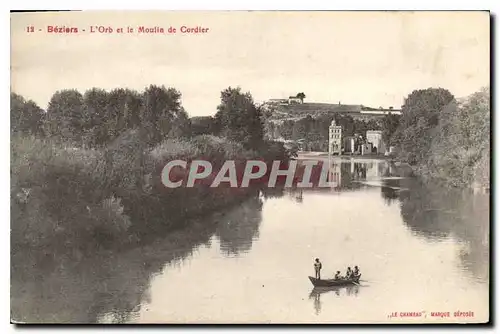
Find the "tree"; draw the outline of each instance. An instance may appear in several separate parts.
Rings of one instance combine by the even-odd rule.
[[[141,124],[141,118],[142,96],[137,92],[132,90],[119,88],[113,90],[109,93],[102,89],[97,88],[93,88],[86,91],[83,96],[84,110],[84,140],[87,145],[100,147],[109,144],[123,133],[130,129],[138,128]]]
[[[400,121],[400,115],[390,113],[386,115],[385,115],[382,121],[382,138],[387,147],[392,146],[396,143],[394,136],[395,133],[399,125]]]
[[[83,100],[86,118],[84,121],[84,142],[88,145],[92,147],[105,145],[109,141],[108,132],[106,126],[108,99],[109,98],[108,94],[104,89],[93,88],[86,91],[83,96]]]
[[[302,92],[299,93],[295,96],[300,99],[302,103],[303,103],[303,102],[306,97],[306,95]]]
[[[242,143],[247,148],[256,149],[261,146],[263,139],[263,126],[261,116],[261,110],[256,106],[250,93],[242,93],[240,88],[233,88],[229,87],[221,92],[221,102],[217,108],[217,112],[215,116],[216,126],[219,134],[231,140]]]
[[[401,139],[400,140],[401,157],[411,164],[424,164],[428,156],[431,143],[431,130],[438,125],[439,113],[448,105],[454,101],[454,97],[448,90],[441,88],[429,88],[422,90],[415,90],[406,98],[402,110],[400,122],[401,131],[400,132]]]
[[[446,107],[440,115],[438,125],[433,131],[428,167],[428,171],[432,177],[436,177],[456,186],[470,186],[474,182],[483,185],[489,185],[490,132],[490,93],[489,88],[485,88],[471,95],[461,102],[453,103]]]
[[[83,97],[77,90],[71,89],[65,90],[57,91],[52,97],[49,103],[46,116],[44,123],[44,130],[47,135],[55,138],[71,142],[74,144],[82,144],[82,141],[85,130],[87,117],[84,106]]]
[[[21,96],[12,92],[10,97],[11,107],[11,133],[21,133],[26,135],[43,136],[43,130],[42,126],[45,113],[33,100],[26,100]]]
[[[178,127],[187,127],[188,117],[181,104],[181,93],[173,88],[166,88],[163,86],[150,85],[143,93],[143,99],[141,117],[141,126],[145,128],[149,134],[148,141],[150,145],[154,145],[160,142],[171,133],[181,129]],[[177,126],[177,130],[173,128]]]
[[[173,116],[170,127],[169,131],[167,134],[168,137],[187,137],[192,135],[191,130],[191,122],[187,113],[182,106],[179,111]]]

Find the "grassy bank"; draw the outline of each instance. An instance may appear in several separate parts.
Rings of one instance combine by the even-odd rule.
[[[25,248],[76,250],[81,254],[95,251],[100,248],[122,247],[146,240],[153,236],[185,227],[191,218],[241,201],[255,190],[250,189],[200,186],[189,188],[184,187],[173,189],[166,188],[161,181],[161,171],[167,162],[176,159],[186,160],[203,159],[211,161],[214,166],[220,166],[226,160],[241,160],[264,156],[275,159],[283,159],[286,152],[270,145],[263,147],[261,152],[248,151],[236,143],[212,136],[201,136],[189,139],[168,139],[151,149],[145,149],[137,140],[135,132],[131,131],[104,150],[72,148],[47,140],[36,139],[32,137],[18,136],[12,138],[11,163],[11,194],[12,230],[11,239],[13,252]]]

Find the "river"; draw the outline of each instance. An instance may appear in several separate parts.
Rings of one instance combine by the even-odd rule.
[[[27,269],[15,271],[12,275],[11,305],[13,320],[32,322],[177,323],[317,323],[480,322],[487,321],[489,316],[489,195],[448,189],[423,184],[404,169],[382,160],[336,159],[335,166],[339,181],[335,187],[324,189],[276,189],[253,196],[240,205],[194,221],[191,228],[160,237],[150,244],[120,253],[108,253],[83,259],[78,262],[64,261],[30,264],[31,258],[23,259]],[[337,270],[344,272],[347,266],[359,265],[362,275],[361,285],[348,288],[319,290],[313,288],[307,277],[314,274],[313,261],[317,256],[323,263],[322,277],[330,277]],[[450,312],[438,316],[433,312]]]

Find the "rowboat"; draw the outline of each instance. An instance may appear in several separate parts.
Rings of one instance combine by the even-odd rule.
[[[359,280],[361,276],[362,275],[360,275],[356,277],[351,279],[327,279],[325,280],[319,279],[309,276],[308,277],[312,284],[316,287],[325,287],[340,286],[359,285]]]

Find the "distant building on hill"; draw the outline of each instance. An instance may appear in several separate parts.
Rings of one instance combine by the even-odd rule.
[[[302,104],[303,102],[304,101],[300,98],[296,96],[290,96],[288,99],[288,104]]]
[[[381,115],[386,115],[390,113],[390,114],[401,115],[401,109],[394,109],[392,106],[388,108],[378,107],[380,108],[374,108],[363,106],[361,106],[360,114]]]
[[[269,99],[267,102],[267,104],[276,105],[287,105],[289,104],[289,100],[287,99]]]

